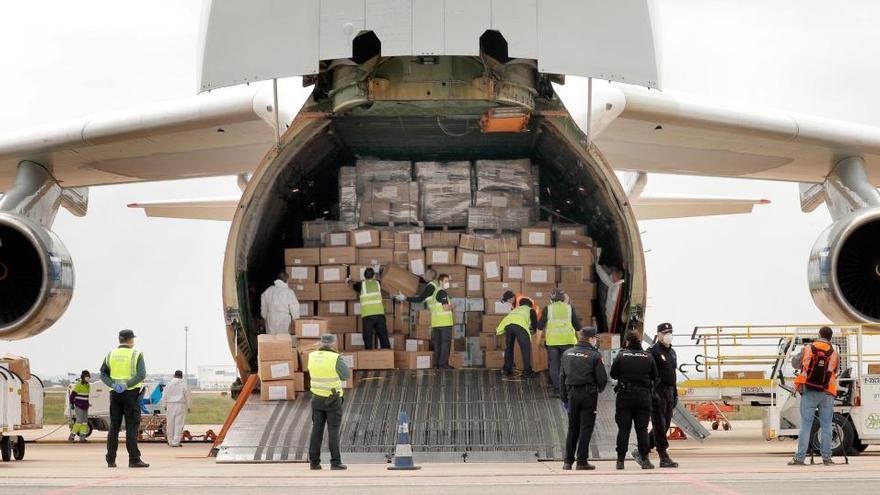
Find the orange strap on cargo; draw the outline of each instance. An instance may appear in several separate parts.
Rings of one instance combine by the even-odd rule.
[[[208,457],[216,457],[218,449],[235,420],[237,416],[246,403],[248,399],[252,394],[258,380],[258,373],[251,373],[243,386],[235,403],[223,425],[221,430],[214,440]]]

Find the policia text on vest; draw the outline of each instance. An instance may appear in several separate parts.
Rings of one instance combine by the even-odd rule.
[[[110,394],[110,425],[108,433],[106,461],[109,467],[116,467],[116,459],[119,431],[124,417],[126,425],[126,447],[129,457],[129,467],[149,467],[141,460],[141,456],[137,443],[137,438],[140,421],[140,397],[146,373],[143,355],[133,348],[135,335],[132,330],[123,330],[119,332],[120,345],[106,356],[101,367],[101,381],[113,390]]]
[[[385,315],[385,310],[382,298],[380,281],[375,280],[375,271],[371,268],[365,268],[364,273],[364,280],[353,284],[353,290],[357,292],[361,309],[362,327],[362,332],[365,348],[370,350],[375,348],[375,340],[378,339],[380,349],[391,349]]]

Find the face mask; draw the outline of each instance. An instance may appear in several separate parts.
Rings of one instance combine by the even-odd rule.
[[[666,345],[671,345],[673,339],[671,333],[669,334],[662,334],[661,337],[661,342]]]

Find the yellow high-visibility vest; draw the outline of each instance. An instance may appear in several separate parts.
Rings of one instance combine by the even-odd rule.
[[[547,306],[546,346],[552,346],[573,345],[577,343],[576,331],[571,322],[572,312],[572,307],[564,302],[555,302]]]
[[[361,316],[365,317],[385,314],[384,305],[382,299],[380,282],[374,280],[362,280],[360,287],[359,301],[361,306]]]
[[[339,354],[333,351],[321,350],[317,350],[309,354],[308,359],[308,370],[310,374],[310,390],[313,395],[324,397],[330,397],[334,389],[337,391],[340,397],[343,395],[342,382],[337,372],[336,367]]]
[[[531,320],[530,315],[532,308],[528,306],[519,306],[515,308],[502,319],[496,329],[496,335],[503,335],[507,326],[511,324],[519,326],[525,330],[531,339],[531,334],[530,330],[531,324]]]
[[[137,374],[137,363],[141,353],[129,347],[118,347],[109,353],[105,359],[105,361],[110,371],[110,377],[113,382],[125,384]],[[139,383],[128,387],[127,390],[132,390],[141,388],[143,384]]]
[[[434,288],[433,294],[426,300],[426,304],[431,313],[431,324],[432,328],[446,327],[450,327],[454,325],[453,311],[444,309],[443,304],[437,300],[437,295],[441,289],[436,282],[429,282]]]

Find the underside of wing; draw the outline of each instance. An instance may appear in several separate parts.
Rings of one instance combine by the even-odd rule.
[[[632,203],[632,208],[638,220],[666,219],[707,216],[751,213],[755,205],[770,203],[765,199],[757,199],[691,196],[671,195],[642,195]]]
[[[725,177],[737,177],[810,183],[823,182],[839,160],[852,156],[863,156],[869,177],[875,185],[880,185],[880,128],[766,109],[741,108],[707,102],[626,85],[604,83],[595,85],[594,101],[616,101],[617,108],[612,103],[597,109],[594,102],[593,122],[605,118],[594,132],[594,139],[599,149],[616,169],[661,173]]]
[[[223,198],[211,198],[173,201],[152,201],[131,203],[127,207],[143,209],[148,217],[208,220],[231,221],[240,199],[232,196]]]

